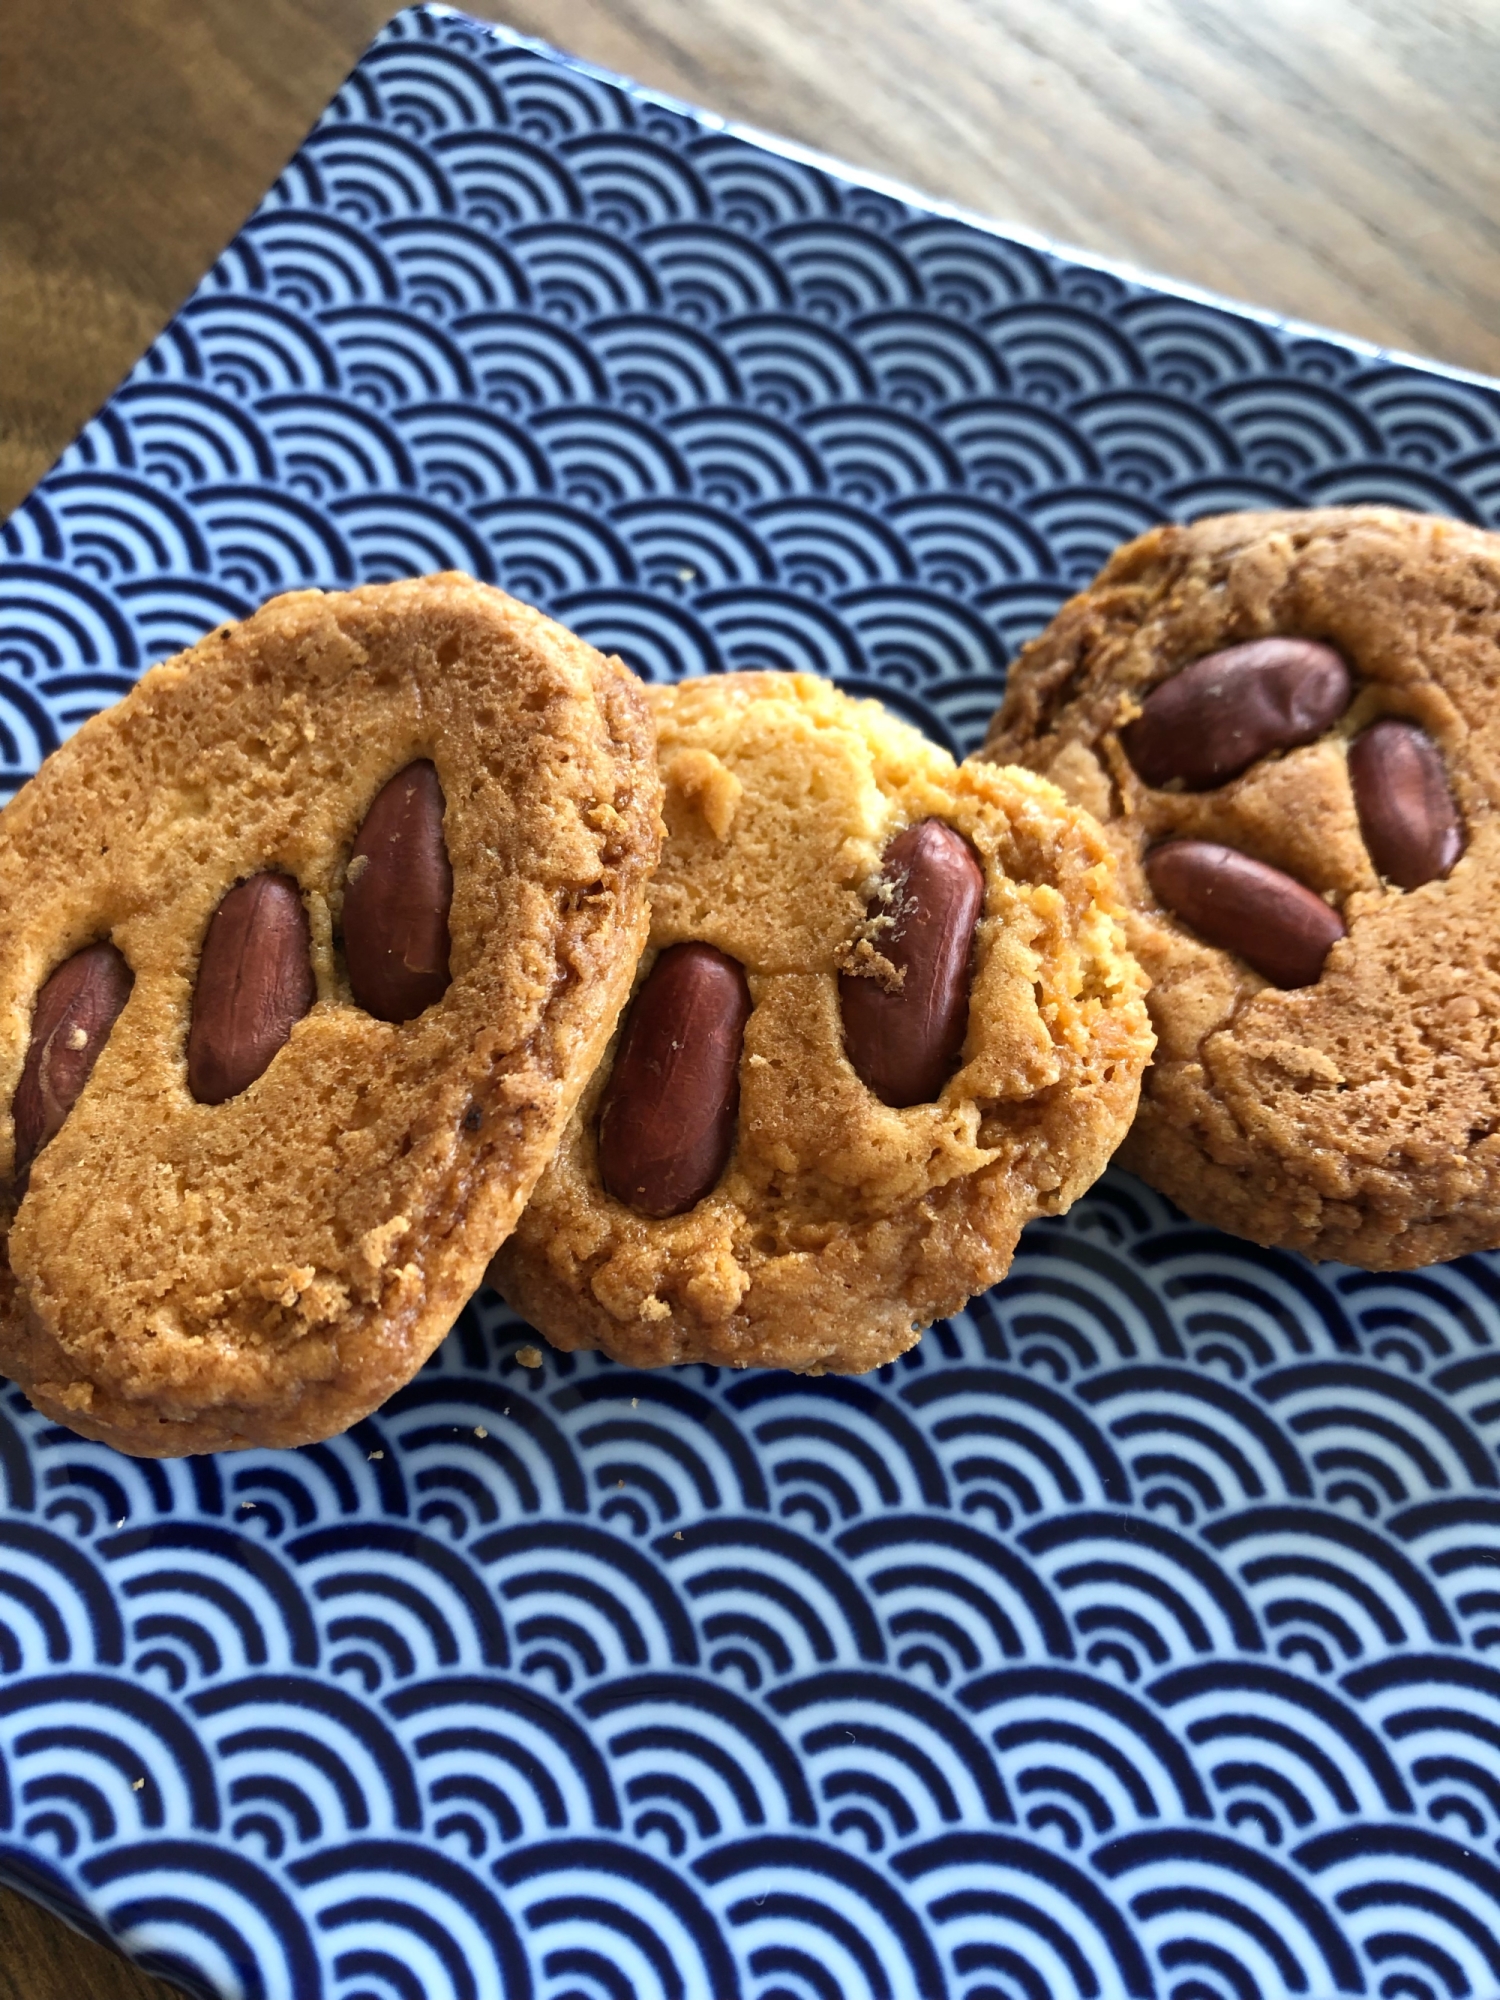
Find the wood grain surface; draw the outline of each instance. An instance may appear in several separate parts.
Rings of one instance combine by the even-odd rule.
[[[808,0],[509,0],[509,24],[672,93],[1000,219],[1189,283],[1449,363],[1500,374],[1500,6],[1489,0]],[[4,0],[0,35],[0,513],[17,503],[157,332],[254,205],[391,6],[387,0]],[[0,2000],[132,2000],[168,1992],[17,1898],[0,1892]]]

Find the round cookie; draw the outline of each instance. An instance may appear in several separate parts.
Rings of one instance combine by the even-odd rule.
[[[0,1124],[9,1259],[0,1296],[0,1365],[42,1410],[75,1430],[145,1456],[304,1443],[344,1430],[404,1383],[443,1337],[525,1202],[612,1030],[645,938],[646,887],[662,838],[651,722],[634,676],[538,613],[466,577],[447,575],[336,594],[291,593],[148,673],[121,703],[84,724],[0,815],[0,1104],[17,1109]],[[365,870],[387,867],[391,842],[351,864],[357,836],[390,779],[420,766],[452,873],[446,956],[410,1018],[378,1018],[354,999],[341,934],[346,890]],[[15,1123],[36,1127],[21,1080],[38,996],[55,969],[108,939],[134,982],[62,1127],[16,1172]],[[268,1004],[292,1018],[234,1074],[194,1069],[218,999],[222,1020],[263,1030]],[[251,976],[243,937],[256,926],[303,961],[233,1011]],[[366,948],[376,991],[396,961]],[[214,995],[197,985],[217,951]]]
[[[1119,1158],[1195,1217],[1256,1241],[1376,1269],[1406,1269],[1500,1244],[1500,718],[1500,537],[1453,521],[1375,508],[1225,516],[1152,531],[1123,549],[1016,662],[983,753],[1042,771],[1104,822],[1132,905],[1129,938],[1153,982],[1149,1003],[1158,1041],[1136,1121]],[[1275,635],[1331,647],[1348,667],[1347,689],[1309,723],[1313,739],[1263,750],[1240,774],[1163,782],[1141,731],[1149,693],[1205,657]],[[1186,902],[1172,872],[1197,841],[1233,851],[1227,866],[1246,876],[1244,856],[1301,884],[1328,931],[1306,967],[1271,985],[1240,952],[1209,941],[1192,919],[1222,927],[1202,898]],[[1195,696],[1171,724],[1179,746],[1223,733]],[[1264,906],[1253,923],[1243,909],[1226,934],[1262,959]],[[1410,815],[1439,815],[1424,864]]]
[[[651,891],[652,925],[636,991],[670,947],[710,947],[742,966],[749,990],[732,1152],[716,1184],[683,1214],[646,1216],[606,1192],[600,1172],[600,1113],[620,1045],[635,1034],[631,1016],[584,1095],[557,1154],[490,1274],[510,1303],[561,1348],[596,1347],[637,1366],[687,1361],[862,1372],[895,1358],[933,1321],[1004,1275],[1025,1222],[1066,1208],[1100,1173],[1131,1117],[1150,1044],[1139,971],[1124,949],[1112,870],[1099,830],[1038,778],[977,763],[962,766],[873,701],[854,701],[813,676],[746,672],[650,689],[667,798],[667,843]],[[983,864],[983,909],[974,939],[968,1024],[958,1066],[933,1101],[893,1109],[860,1080],[845,1049],[838,978],[871,942],[866,912],[893,836],[931,818],[947,823]]]

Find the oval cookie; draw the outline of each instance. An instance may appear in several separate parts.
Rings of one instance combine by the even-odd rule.
[[[85,724],[0,815],[0,1102],[8,1265],[0,1298],[0,1365],[45,1412],[86,1435],[152,1456],[303,1442],[342,1431],[405,1382],[443,1336],[524,1204],[612,1030],[645,937],[646,884],[660,847],[659,786],[643,694],[627,670],[503,593],[454,574],[334,594],[289,594],[152,671],[119,705]],[[106,941],[124,958],[132,984],[67,1115],[17,1179],[11,1116],[39,990],[70,956]],[[361,917],[383,1018],[352,991],[341,931],[349,883],[368,868],[376,885],[376,918]],[[373,861],[360,831],[390,781],[412,771]],[[452,882],[446,929],[427,907]]]
[[[1129,936],[1150,975],[1158,1050],[1122,1160],[1193,1216],[1259,1242],[1377,1269],[1405,1269],[1500,1244],[1500,818],[1500,716],[1494,699],[1500,648],[1500,537],[1457,522],[1375,508],[1225,516],[1153,531],[1118,551],[1100,575],[1017,660],[985,751],[1046,773],[1104,821],[1130,902]],[[1249,761],[1204,785],[1174,780],[1192,741],[1226,734],[1194,687],[1200,660],[1288,658],[1292,640],[1318,676],[1331,653],[1347,672],[1339,697],[1307,729],[1289,701],[1284,734],[1262,730]],[[1211,903],[1207,853],[1261,887],[1258,906]]]
[[[652,1004],[655,968],[675,947],[707,947],[742,968],[751,1000],[740,1043],[732,1144],[719,1178],[682,1213],[649,1213],[605,1189],[599,1131],[618,1049],[651,1044],[630,1019],[598,1071],[492,1276],[509,1301],[561,1348],[597,1347],[638,1366],[684,1361],[864,1372],[904,1351],[924,1327],[1003,1275],[1025,1221],[1064,1209],[1101,1171],[1131,1117],[1150,1044],[1139,971],[1124,948],[1109,857],[1099,831],[1050,785],[1022,772],[955,763],[907,724],[810,676],[732,673],[650,691],[667,794],[668,840],[651,892],[652,927],[634,1004]],[[851,1060],[840,981],[905,977],[935,1025],[910,1025],[898,1083],[911,1079],[950,1030],[952,992],[933,966],[953,962],[953,923],[966,923],[968,1014],[950,1071],[928,1102],[885,1103]],[[984,880],[977,925],[953,910],[946,875],[924,863],[921,899],[883,867],[903,830],[938,821],[976,858]],[[740,1031],[731,1004],[700,979],[675,1004],[684,1026],[703,1016],[714,1034]],[[692,1091],[723,1090],[718,1062],[679,1065]],[[887,959],[886,909],[907,947]],[[645,1133],[659,1150],[660,1115]]]

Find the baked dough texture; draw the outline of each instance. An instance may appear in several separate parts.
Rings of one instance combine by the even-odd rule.
[[[1121,1160],[1195,1217],[1254,1240],[1375,1269],[1406,1269],[1500,1244],[1500,685],[1500,537],[1451,520],[1365,508],[1225,516],[1152,531],[1125,547],[1016,662],[984,752],[1043,771],[1104,822],[1132,905],[1129,939],[1151,977],[1157,1053]],[[1129,765],[1118,738],[1148,690],[1178,668],[1222,647],[1274,634],[1325,641],[1341,651],[1355,679],[1352,705],[1320,741],[1260,761],[1229,784],[1201,793],[1148,789]],[[1288,992],[1270,987],[1237,957],[1204,943],[1157,905],[1140,866],[1146,848],[1174,834],[1225,843],[1291,874],[1332,902],[1348,925],[1315,985]],[[1411,719],[1439,746],[1468,846],[1448,877],[1405,893],[1379,879],[1365,849],[1348,777],[1347,743],[1381,715]]]
[[[737,1142],[719,1185],[685,1215],[647,1220],[603,1192],[596,1156],[596,1114],[612,1059],[602,1062],[526,1212],[490,1274],[509,1301],[560,1348],[597,1347],[636,1366],[688,1361],[861,1372],[895,1358],[933,1321],[1003,1276],[1024,1222],[1065,1209],[1100,1173],[1131,1117],[1150,1044],[1139,970],[1125,950],[1112,866],[1098,828],[1035,776],[952,759],[873,701],[856,701],[812,676],[745,672],[650,689],[667,798],[667,844],[651,891],[652,925],[642,979],[664,947],[697,939],[742,963],[754,1002],[742,1046]],[[987,893],[976,939],[968,1032],[960,1066],[935,1103],[890,1110],[861,1083],[844,1051],[836,980],[841,955],[860,933],[886,845],[907,824],[937,816],[967,838],[983,863]]]
[[[33,1000],[53,968],[91,940],[111,938],[135,973],[132,993],[65,1125],[39,1155],[18,1201],[9,1109],[0,1124],[9,1259],[0,1296],[0,1363],[39,1408],[81,1434],[153,1456],[308,1442],[346,1429],[406,1381],[445,1334],[524,1204],[611,1032],[645,938],[647,885],[662,837],[651,723],[635,678],[538,613],[467,577],[447,575],[329,595],[291,593],[150,672],[119,705],[86,723],[0,815],[0,1103],[9,1108],[28,1046]],[[338,939],[345,871],[359,824],[385,781],[416,758],[434,760],[446,799],[444,834],[454,873],[449,988],[440,1001],[401,1026],[373,1018],[352,1002]],[[299,882],[310,922],[317,999],[261,1076],[225,1104],[201,1105],[188,1093],[186,1047],[199,955],[213,909],[236,881],[271,868]]]

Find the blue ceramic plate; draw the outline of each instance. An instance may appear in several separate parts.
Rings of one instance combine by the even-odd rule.
[[[1011,1279],[876,1378],[820,1381],[695,1369],[639,1376],[590,1357],[517,1364],[527,1333],[483,1294],[414,1383],[353,1434],[295,1453],[136,1463],[46,1424],[12,1391],[0,1416],[0,1864],[11,1878],[201,1994],[277,2000],[1116,2000],[1252,2000],[1359,1993],[1417,2000],[1500,1993],[1500,1259],[1377,1278],[1220,1238],[1115,1173],[1066,1218],[1029,1229]],[[882,697],[960,752],[977,741],[1013,652],[1120,541],[1154,522],[1239,507],[1384,500],[1500,525],[1500,400],[1493,388],[1089,266],[852,179],[437,8],[392,23],[198,293],[6,528],[0,751],[13,788],[68,731],[156,660],[278,591],[461,567],[538,602],[656,679],[743,667],[809,668]]]

